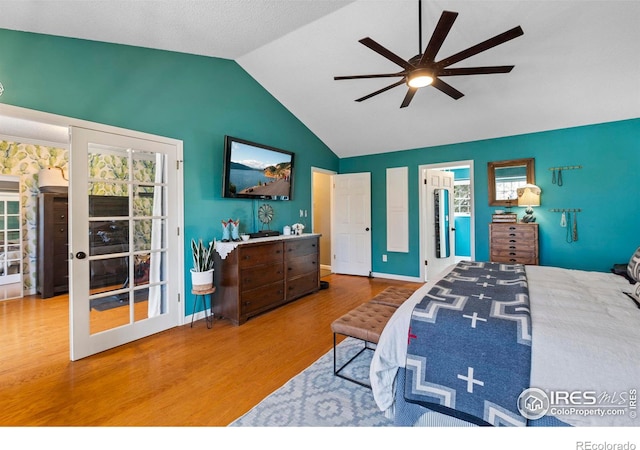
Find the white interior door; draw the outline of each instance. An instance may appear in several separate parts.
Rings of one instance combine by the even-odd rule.
[[[70,217],[70,317],[71,359],[76,360],[178,325],[180,310],[179,295],[182,282],[182,245],[178,235],[178,218],[182,216],[178,182],[177,149],[175,145],[122,135],[71,127],[69,203]]]
[[[454,188],[454,174],[450,172],[431,169],[424,169],[422,178],[423,194],[422,198],[425,203],[425,215],[423,236],[425,236],[424,248],[425,260],[425,281],[435,276],[448,266],[455,263],[455,218],[453,198]],[[444,226],[436,226],[437,223],[444,224]]]
[[[333,175],[333,202],[332,221],[333,225],[332,238],[332,269],[334,273],[367,276],[371,275],[371,196],[370,173],[347,174]]]

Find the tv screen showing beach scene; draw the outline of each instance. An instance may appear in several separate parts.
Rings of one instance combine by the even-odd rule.
[[[292,196],[292,188],[294,153],[237,138],[225,136],[225,168],[223,184],[223,196],[227,198],[244,198],[278,200],[290,200]]]

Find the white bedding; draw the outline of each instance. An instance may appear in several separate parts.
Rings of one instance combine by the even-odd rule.
[[[531,386],[546,391],[594,391],[596,396],[609,395],[609,401],[601,405],[600,411],[611,411],[613,403],[623,402],[625,415],[566,415],[567,410],[555,410],[557,419],[574,426],[640,426],[640,419],[634,417],[639,410],[629,408],[629,391],[640,390],[640,309],[622,292],[631,290],[632,286],[623,277],[608,273],[582,271],[540,266],[526,266],[530,298],[533,335],[532,354]],[[374,398],[380,410],[386,411],[392,409],[394,398],[394,382],[397,370],[405,365],[408,330],[412,310],[437,281],[437,277],[420,288],[395,312],[382,333],[371,363],[370,376]],[[442,273],[451,271],[452,266]]]

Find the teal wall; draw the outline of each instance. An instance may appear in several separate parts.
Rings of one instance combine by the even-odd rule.
[[[471,218],[467,215],[462,216],[457,214],[455,217],[455,256],[471,257]],[[450,170],[454,173],[454,180],[469,180],[470,176],[470,168],[459,168]]]
[[[418,165],[474,159],[476,237],[476,259],[486,261],[488,254],[487,227],[494,209],[487,205],[487,161],[535,157],[537,183],[542,189],[542,206],[536,210],[540,230],[541,264],[606,272],[613,263],[625,262],[640,243],[640,205],[637,176],[640,166],[640,119],[465,143],[339,160],[316,136],[233,61],[162,51],[11,31],[0,29],[0,79],[6,88],[0,102],[8,104],[179,139],[184,141],[185,239],[220,237],[220,220],[240,218],[242,231],[253,231],[253,215],[256,205],[250,200],[221,199],[223,136],[227,134],[296,152],[296,166],[294,200],[290,202],[272,202],[276,214],[272,228],[278,229],[299,219],[299,209],[311,210],[311,166],[342,172],[372,172],[372,243],[374,272],[418,277],[420,270],[418,239]],[[409,166],[410,253],[388,253],[388,263],[381,262],[381,254],[386,253],[385,172],[391,159],[399,166]],[[565,230],[559,226],[560,214],[548,212],[548,208],[579,208],[579,241],[570,244],[565,241]],[[549,166],[582,165],[584,169],[565,172],[563,186],[552,185]],[[189,247],[185,245],[185,262],[190,260]],[[189,288],[188,265],[185,269],[187,293]]]
[[[633,252],[640,244],[640,190],[638,174],[640,170],[640,119],[624,121],[479,141],[403,151],[386,154],[340,159],[340,173],[371,172],[372,188],[372,248],[374,272],[411,276],[420,276],[419,247],[418,166],[427,164],[467,160],[474,160],[475,220],[475,254],[477,260],[488,260],[488,224],[495,208],[488,205],[487,162],[531,157],[535,158],[536,184],[542,189],[541,206],[534,211],[540,228],[540,263],[544,265],[587,270],[608,271],[613,264],[627,262]],[[395,161],[393,167],[409,166],[410,251],[405,253],[386,253],[385,177],[388,161]],[[553,208],[579,208],[583,211],[578,214],[578,242],[566,243],[565,228],[560,227],[560,213],[549,212]],[[562,187],[552,184],[550,167],[568,166],[581,165],[582,169],[563,172],[564,183]],[[382,253],[388,254],[388,263],[381,262]],[[522,208],[514,208],[521,218]]]
[[[3,103],[182,140],[184,144],[185,263],[189,265],[191,258],[188,242],[193,238],[221,238],[221,220],[240,218],[242,231],[254,231],[253,219],[256,206],[252,200],[221,199],[222,185],[223,139],[226,134],[295,152],[294,199],[289,202],[271,202],[275,212],[272,230],[298,221],[300,208],[311,211],[311,166],[338,171],[338,157],[234,61],[126,46],[12,31],[0,29],[0,78],[6,90],[0,99]],[[191,291],[188,265],[185,269],[186,291]],[[186,314],[191,314],[191,302],[186,302]]]

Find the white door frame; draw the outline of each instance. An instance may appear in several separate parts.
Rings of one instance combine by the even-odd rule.
[[[70,149],[68,134],[69,127],[74,126],[84,128],[90,128],[98,131],[116,134],[124,134],[135,138],[152,140],[176,146],[178,162],[183,160],[183,142],[180,140],[112,126],[30,109],[4,104],[0,104],[0,116],[6,116],[10,118],[22,119],[28,121],[40,123],[46,126],[58,128],[57,132],[51,133],[60,135],[60,127],[67,129],[67,143],[57,143],[58,139],[51,139],[51,144]],[[184,228],[184,207],[183,203],[184,195],[183,171],[179,170],[177,176],[176,187],[179,191],[176,197],[180,200],[179,213],[175,219],[182,235]],[[180,271],[177,282],[180,301],[184,313],[178,315],[178,322],[176,326],[183,325],[185,321],[184,306],[185,302],[184,285],[184,271]],[[180,247],[177,251],[180,267],[184,267],[184,239],[179,240]]]
[[[315,211],[315,205],[316,201],[315,194],[315,187],[313,184],[314,177],[314,173],[318,173],[330,176],[338,174],[336,173],[338,172],[313,166],[311,168],[311,202],[312,208],[311,207],[310,232],[319,232],[313,228]],[[331,215],[333,210],[333,196],[331,195],[334,190],[330,189],[329,198],[329,208],[322,211],[324,213]],[[320,265],[321,268],[327,270],[331,270],[331,265],[327,266]],[[329,232],[329,236],[324,237],[329,240],[329,246],[331,249],[331,244],[332,240]],[[333,217],[329,218],[329,223],[332,224]]]
[[[470,233],[471,261],[475,260],[475,206],[474,183],[474,160],[457,161],[429,164],[418,166],[418,179],[419,185],[418,189],[419,195],[419,219],[420,231],[419,235],[420,243],[420,279],[425,280],[425,267],[424,262],[426,258],[425,244],[429,242],[426,225],[426,207],[423,189],[423,179],[422,175],[425,169],[434,169],[441,170],[462,167],[469,167],[470,187],[471,203],[470,208],[471,212],[470,217]]]

